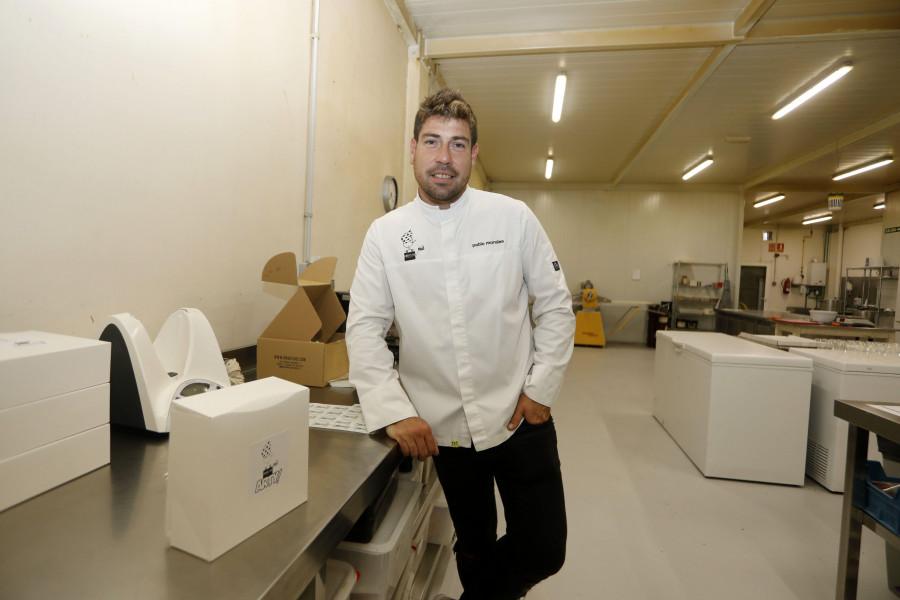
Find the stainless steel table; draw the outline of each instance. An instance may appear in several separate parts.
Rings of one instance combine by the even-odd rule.
[[[99,600],[156,599],[176,600],[277,599],[295,600],[302,595],[309,598],[324,560],[386,483],[402,459],[397,444],[382,434],[373,436],[311,429],[310,434],[309,469],[309,500],[211,563],[168,546],[164,527],[168,437],[122,427],[113,427],[111,438],[111,464],[0,513],[0,598],[11,600],[63,598]],[[312,390],[311,401],[347,405],[357,401],[354,390]]]
[[[788,321],[808,318],[802,315],[778,311],[726,309],[716,309],[717,319],[717,331],[734,335],[744,332],[755,334],[794,335],[808,337],[836,338],[869,341],[893,342],[895,338],[895,331],[891,329],[865,327],[835,326],[829,324],[807,323],[792,323]]]
[[[842,513],[836,600],[851,600],[857,598],[857,592],[862,526],[866,526],[895,547],[900,548],[900,536],[887,529],[863,510],[866,499],[866,484],[869,431],[896,442],[900,442],[900,416],[874,407],[863,401],[851,401],[837,400],[835,404],[834,415],[849,422],[843,506]]]

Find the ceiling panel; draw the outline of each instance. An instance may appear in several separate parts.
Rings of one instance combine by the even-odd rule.
[[[651,181],[656,177],[672,177],[706,151],[712,151],[719,161],[697,177],[696,181],[707,183],[741,183],[851,134],[900,109],[900,77],[886,77],[897,65],[900,37],[885,39],[821,42],[817,43],[757,45],[736,48],[729,57],[659,139],[657,144],[629,171],[625,181]],[[776,122],[770,115],[789,97],[805,84],[844,56],[852,57],[856,67],[841,80],[801,107]],[[729,137],[750,137],[749,143],[737,144],[726,142]],[[674,172],[659,173],[660,163],[670,164]],[[682,167],[670,158],[680,155]]]
[[[479,116],[479,134],[483,165],[493,180],[511,182],[538,182],[543,180],[543,165],[549,150],[553,148],[557,166],[555,177],[557,181],[578,182],[609,181],[632,149],[637,146],[648,124],[660,118],[665,109],[708,53],[705,49],[680,49],[667,51],[640,51],[609,53],[585,53],[570,55],[517,56],[486,59],[459,59],[440,62],[440,71],[444,78],[462,91]],[[550,120],[555,79],[561,69],[568,73],[566,98],[561,121],[555,124]],[[522,161],[519,153],[526,148],[534,153],[532,160]]]
[[[481,162],[490,181],[544,185],[543,164],[552,148],[556,166],[550,185],[575,183],[602,186],[690,186],[707,184],[746,192],[748,206],[762,191],[789,190],[789,198],[766,209],[769,218],[785,225],[797,223],[806,207],[815,207],[833,188],[831,178],[835,170],[879,155],[900,152],[900,3],[896,0],[776,0],[770,4],[756,0],[491,0],[457,0],[451,3],[428,0],[386,0],[401,5],[425,42],[436,42],[435,51],[436,60],[438,72],[448,85],[461,89],[479,115]],[[864,210],[858,199],[900,187],[900,163],[842,184],[850,208],[840,219],[871,219],[871,208]],[[856,68],[834,86],[779,122],[769,118],[777,107],[832,64],[850,59]],[[569,75],[562,121],[554,125],[549,119],[554,78],[561,69]],[[711,151],[717,163],[687,184],[680,180],[685,169]],[[744,211],[748,222],[760,221],[758,208]],[[489,39],[505,35],[503,44],[492,47]],[[557,45],[547,33],[565,33]],[[746,39],[730,34],[736,29],[748,31]],[[692,38],[692,26],[704,32]]]

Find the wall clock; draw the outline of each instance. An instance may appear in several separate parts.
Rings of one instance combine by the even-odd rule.
[[[392,175],[388,175],[383,179],[382,190],[382,199],[385,212],[389,212],[395,209],[398,203],[398,185],[396,180]]]

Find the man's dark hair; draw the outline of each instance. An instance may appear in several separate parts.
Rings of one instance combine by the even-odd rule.
[[[459,91],[448,88],[444,88],[425,98],[421,104],[414,120],[414,139],[418,140],[423,125],[426,120],[433,116],[462,120],[468,123],[470,128],[471,142],[472,148],[477,142],[477,122],[474,112],[471,107],[462,96]]]

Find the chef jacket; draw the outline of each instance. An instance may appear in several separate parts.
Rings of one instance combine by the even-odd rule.
[[[500,195],[468,188],[447,210],[425,203],[419,198],[376,220],[366,234],[352,286],[346,337],[350,361],[350,380],[356,388],[369,432],[410,417],[422,417],[430,426],[439,445],[487,449],[503,442],[513,433],[506,429],[522,392],[535,401],[550,407],[557,395],[572,351],[575,325],[571,295],[552,245],[536,217],[523,202]],[[394,359],[383,338],[395,322],[400,342],[399,374],[394,368]],[[529,294],[534,300],[529,318]]]

